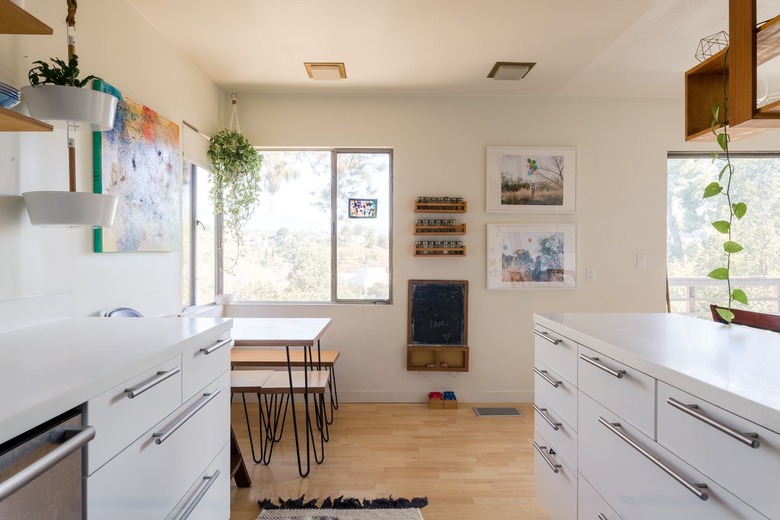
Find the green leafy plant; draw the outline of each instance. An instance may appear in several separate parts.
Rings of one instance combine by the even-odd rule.
[[[78,56],[73,54],[70,58],[67,64],[63,60],[56,58],[50,58],[53,65],[47,63],[40,60],[33,62],[34,67],[28,72],[28,78],[30,83],[33,87],[46,84],[77,87],[83,87],[91,80],[100,78],[90,75],[83,79],[79,79]]]
[[[716,103],[712,109],[712,117],[711,132],[716,136],[717,142],[724,155],[725,164],[719,173],[718,180],[710,183],[705,187],[703,198],[709,198],[721,195],[725,197],[729,213],[727,220],[718,220],[711,223],[715,230],[726,236],[722,246],[726,260],[725,267],[719,267],[711,271],[707,276],[714,279],[726,281],[728,294],[728,307],[716,307],[716,311],[722,319],[731,324],[735,314],[731,311],[733,302],[748,304],[748,297],[742,289],[732,288],[731,272],[732,264],[732,256],[743,251],[744,247],[733,239],[734,224],[745,216],[748,208],[746,203],[732,201],[731,190],[734,173],[734,167],[730,161],[729,144],[730,138],[728,132],[728,99],[724,80],[724,100],[722,108],[720,103]],[[719,153],[713,153],[713,158],[719,157]],[[723,113],[721,118],[721,107]]]
[[[214,205],[215,213],[223,215],[224,225],[236,242],[240,253],[243,242],[242,231],[256,208],[261,190],[260,173],[263,158],[242,134],[235,130],[226,129],[220,131],[211,139],[207,154],[212,166],[213,182],[210,192],[211,199]]]

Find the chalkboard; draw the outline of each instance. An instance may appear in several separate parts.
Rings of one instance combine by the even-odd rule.
[[[409,280],[408,345],[467,346],[468,281],[451,280]]]

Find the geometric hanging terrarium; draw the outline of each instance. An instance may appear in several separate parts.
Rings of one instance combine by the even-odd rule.
[[[696,59],[701,63],[729,46],[729,36],[724,30],[701,39],[698,45],[695,55]]]

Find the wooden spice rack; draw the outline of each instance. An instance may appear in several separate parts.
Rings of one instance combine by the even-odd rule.
[[[443,202],[425,202],[415,201],[414,210],[417,213],[421,212],[430,213],[465,213],[467,210],[467,201]]]
[[[449,225],[425,225],[415,224],[414,233],[416,235],[465,235],[466,233],[467,227],[465,223],[461,224]]]
[[[0,34],[10,34],[53,35],[53,29],[8,0],[0,0]],[[0,108],[0,131],[7,132],[30,131],[52,131],[54,126],[4,108]]]
[[[414,213],[465,213],[468,207],[467,202],[456,197],[420,197],[414,203]],[[454,257],[466,257],[466,246],[457,241],[415,241],[413,255],[417,257],[439,257],[443,256]],[[435,220],[429,224],[418,220],[414,225],[414,235],[424,235],[428,236],[439,235],[465,235],[467,231],[466,223],[443,222]]]

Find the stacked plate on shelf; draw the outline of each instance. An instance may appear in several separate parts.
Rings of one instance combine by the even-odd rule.
[[[4,83],[0,82],[0,107],[5,108],[10,108],[16,106],[20,101],[20,91],[13,87]]]

